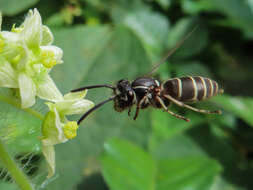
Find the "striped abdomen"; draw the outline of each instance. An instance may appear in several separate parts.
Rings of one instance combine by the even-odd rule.
[[[204,100],[213,96],[217,95],[217,94],[222,92],[222,89],[219,89],[218,83],[210,79],[198,76],[194,77],[190,77],[174,78],[169,80],[163,83],[163,91],[162,93],[171,95],[174,98],[180,101],[187,102],[194,102]]]

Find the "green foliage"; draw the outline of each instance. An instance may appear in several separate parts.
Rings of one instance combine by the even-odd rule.
[[[105,149],[106,153],[102,156],[101,161],[102,166],[103,170],[103,174],[106,180],[109,184],[112,190],[120,189],[125,190],[130,189],[134,189],[138,190],[143,189],[151,190],[154,189],[155,184],[154,178],[156,170],[155,167],[155,163],[149,155],[138,147],[126,141],[120,140],[109,140],[105,145]]]
[[[227,96],[223,95],[225,96],[215,98],[215,101],[224,107],[224,109],[225,109],[231,112],[247,122],[252,128],[253,126],[253,120],[252,116],[253,112],[253,99],[248,97],[231,97]]]
[[[148,154],[138,147],[126,141],[114,139],[108,141],[105,145],[105,154],[101,157],[103,172],[105,178],[112,190],[117,189],[148,189],[152,190],[157,189],[161,190],[170,189],[204,189],[202,190],[209,189],[213,183],[214,177],[219,173],[221,168],[218,163],[213,160],[200,156],[190,156],[159,159],[153,159],[151,155]]]
[[[253,148],[252,140],[253,114],[252,62],[253,12],[251,1],[234,0],[214,1],[202,0],[198,1],[190,0],[177,1],[165,0],[142,1],[134,0],[116,0],[104,1],[100,0],[38,1],[28,1],[0,0],[0,10],[3,16],[2,30],[9,29],[12,23],[20,23],[28,9],[35,7],[41,12],[44,24],[48,24],[54,35],[54,44],[62,48],[64,55],[64,63],[55,67],[50,74],[63,94],[81,86],[106,83],[114,84],[120,79],[125,78],[132,80],[149,72],[152,66],[158,61],[186,35],[196,26],[198,27],[176,52],[153,75],[159,79],[166,80],[171,77],[190,75],[199,75],[209,77],[217,81],[227,94],[213,98],[205,103],[200,103],[192,106],[213,110],[222,109],[224,115],[204,115],[173,106],[170,109],[192,120],[187,123],[159,110],[142,110],[136,122],[127,117],[127,111],[120,114],[113,110],[113,104],[109,103],[88,117],[80,126],[77,138],[56,146],[56,176],[45,181],[46,167],[41,151],[40,139],[41,133],[41,122],[36,116],[44,113],[46,109],[42,102],[27,110],[20,110],[15,102],[8,101],[8,97],[16,96],[1,88],[0,93],[0,138],[5,142],[10,153],[14,157],[21,154],[40,154],[42,162],[37,163],[37,168],[32,174],[28,174],[37,189],[63,190],[76,189],[105,189],[107,184],[108,188],[114,190],[128,189],[137,190],[141,189],[164,190],[168,189],[179,190],[187,189],[202,190],[251,190],[253,186],[251,178],[253,174],[252,160]],[[107,89],[88,90],[87,98],[97,103],[110,96],[111,92]],[[18,188],[1,173],[6,170],[1,164],[0,175],[0,189],[10,190]],[[102,175],[104,180],[98,179],[92,184],[94,174]],[[72,120],[79,119],[73,115]],[[135,110],[131,111],[133,117]],[[77,14],[80,9],[82,14]]]

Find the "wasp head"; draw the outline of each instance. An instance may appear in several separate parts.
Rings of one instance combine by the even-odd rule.
[[[119,112],[123,111],[124,109],[128,108],[134,104],[135,100],[135,93],[131,86],[130,82],[127,80],[123,79],[119,81],[118,81],[115,92],[116,93],[116,97],[114,103],[114,109]]]

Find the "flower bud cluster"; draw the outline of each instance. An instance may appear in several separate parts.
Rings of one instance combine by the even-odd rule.
[[[86,91],[73,93],[69,93],[63,96],[52,79],[49,74],[51,70],[54,66],[63,62],[62,60],[63,52],[59,47],[52,45],[54,38],[52,33],[48,27],[42,24],[42,19],[37,9],[29,11],[25,21],[17,28],[14,24],[11,31],[1,31],[2,17],[0,12],[0,87],[10,88],[18,91],[20,95],[21,107],[24,108],[28,108],[34,105],[36,101],[36,97],[49,101],[45,103],[49,106],[49,112],[45,115],[42,126],[42,150],[49,167],[49,177],[53,176],[55,169],[55,158],[54,145],[65,142],[75,137],[78,127],[77,123],[74,121],[69,121],[66,117],[66,115],[81,114],[85,112],[93,106],[93,102],[83,99],[87,93]]]

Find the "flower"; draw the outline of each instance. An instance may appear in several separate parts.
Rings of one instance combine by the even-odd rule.
[[[62,63],[62,59],[63,53],[61,49],[55,46],[51,45],[54,39],[50,29],[42,24],[41,17],[37,9],[29,11],[28,15],[23,23],[19,27],[13,26],[11,31],[0,31],[0,87],[14,88],[18,88],[20,93],[22,109],[34,105],[36,96],[46,100],[55,101],[64,100],[62,95],[49,75],[50,70],[56,65]],[[1,27],[1,22],[2,18],[0,15],[0,29]]]
[[[85,112],[94,106],[93,102],[89,101],[90,100],[83,99],[86,95],[87,91],[80,91],[82,92],[69,93],[63,96],[63,100],[58,101],[54,103],[50,102],[45,103],[49,106],[49,111],[46,115],[43,122],[42,129],[42,143],[43,147],[42,150],[48,164],[48,178],[53,176],[55,169],[55,156],[54,145],[61,143],[65,143],[67,141],[76,137],[78,127],[77,122],[73,121],[69,121],[66,117],[66,115],[81,114]]]

